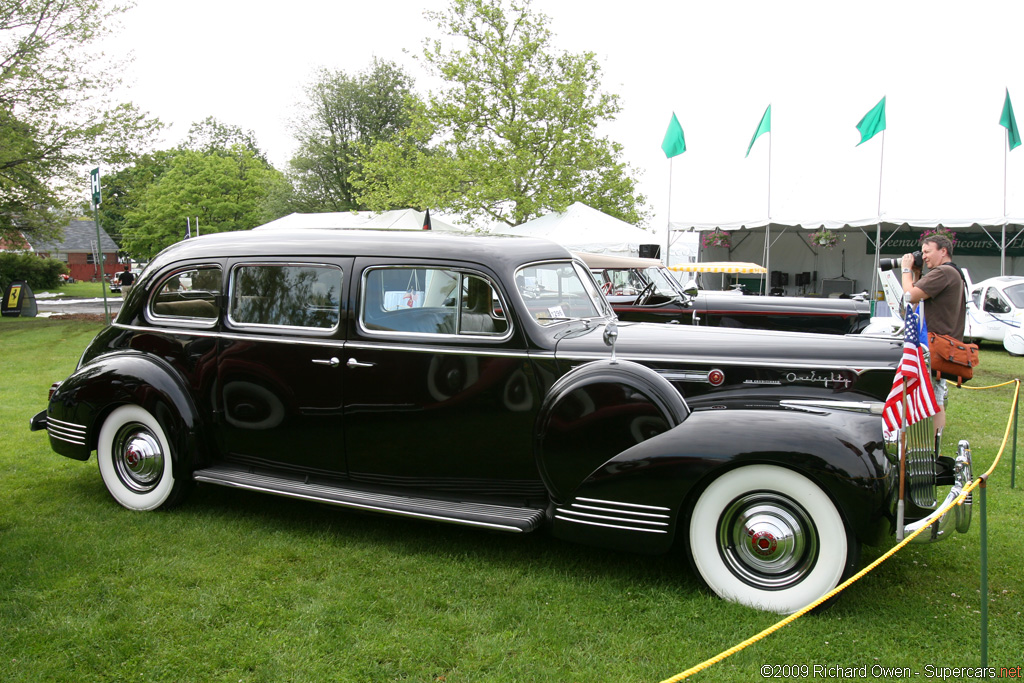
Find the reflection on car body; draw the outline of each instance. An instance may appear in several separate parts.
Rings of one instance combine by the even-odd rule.
[[[876,544],[896,530],[895,441],[883,436],[880,411],[902,351],[900,340],[618,322],[585,264],[546,240],[346,231],[250,232],[203,236],[169,248],[153,260],[126,298],[117,319],[90,343],[73,375],[55,385],[46,410],[33,417],[32,429],[45,429],[55,452],[86,461],[95,450],[103,483],[121,505],[138,511],[173,506],[196,484],[228,486],[367,510],[515,533],[546,529],[563,539],[642,553],[660,553],[680,544],[703,580],[721,596],[760,608],[791,612],[827,592],[856,568],[860,544]],[[936,521],[928,517],[938,504],[935,442],[927,421],[910,433],[909,523],[935,523],[933,538],[947,537],[949,521],[966,531],[964,510]],[[969,479],[969,450],[963,445],[956,486]]]

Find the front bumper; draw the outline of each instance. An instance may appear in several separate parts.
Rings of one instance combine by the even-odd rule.
[[[39,431],[47,429],[47,410],[42,410],[30,419],[30,431]]]
[[[960,533],[965,533],[970,529],[972,509],[972,493],[968,495],[962,503],[954,506],[943,514],[939,513],[955,499],[959,497],[972,480],[972,465],[970,447],[968,440],[959,440],[954,469],[954,483],[947,495],[934,513],[925,518],[904,526],[902,538],[906,537],[923,527],[932,527],[927,531],[923,532],[914,539],[914,543],[928,543],[942,540],[950,536],[953,529]]]

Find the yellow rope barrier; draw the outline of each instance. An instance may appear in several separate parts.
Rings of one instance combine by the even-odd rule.
[[[919,528],[869,565],[825,595],[808,605],[750,638],[693,667],[663,681],[660,683],[676,683],[725,659],[779,630],[812,610],[841,592],[877,567],[904,547],[925,530],[930,529],[931,524]],[[969,484],[959,496],[941,509],[937,518],[951,509],[955,505],[961,505],[970,493],[989,477],[999,462],[1006,447],[1016,410],[1021,381],[1016,379],[1004,383],[987,387],[967,387],[977,390],[996,388],[1016,383],[1013,406],[1011,410],[1000,448],[990,468],[982,475]]]

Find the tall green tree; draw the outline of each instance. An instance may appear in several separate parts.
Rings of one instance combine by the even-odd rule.
[[[363,208],[355,197],[350,177],[360,167],[362,151],[378,141],[391,139],[409,124],[405,101],[412,96],[413,80],[392,62],[374,59],[371,68],[352,76],[342,71],[320,70],[305,90],[304,114],[293,123],[294,134],[299,144],[297,151],[291,160],[289,176],[295,188],[293,200],[296,210],[308,212],[353,210]]]
[[[114,166],[126,163],[149,146],[162,124],[140,112],[134,105],[111,101],[110,94],[118,83],[117,70],[121,65],[112,63],[94,49],[98,40],[117,28],[116,16],[128,7],[110,0],[4,0],[0,5],[0,235],[21,231],[42,234],[54,228],[53,211],[70,208],[87,192],[87,168],[99,164]]]
[[[235,145],[229,155],[185,150],[178,152],[157,180],[147,187],[141,197],[126,214],[122,231],[123,249],[136,258],[147,260],[164,248],[182,239],[186,231],[186,219],[198,224],[201,234],[250,229],[271,219],[264,210],[265,199],[287,183],[283,175],[255,156],[251,150]]]
[[[210,115],[202,121],[193,123],[190,127],[185,140],[182,144],[181,148],[208,154],[232,154],[234,149],[239,148],[250,151],[255,158],[263,162],[269,166],[265,153],[261,150],[256,140],[254,130],[244,130],[238,126],[222,122]]]
[[[646,220],[645,198],[637,192],[634,172],[622,159],[622,146],[597,133],[599,124],[614,119],[620,110],[619,97],[601,90],[601,68],[592,52],[573,54],[555,49],[548,17],[532,10],[530,0],[453,0],[446,11],[425,13],[450,40],[427,40],[422,55],[423,62],[448,85],[430,96],[426,105],[410,109],[411,123],[396,140],[376,143],[355,178],[359,201],[374,210],[402,206],[446,209],[470,218],[517,224],[580,201],[634,224]]]

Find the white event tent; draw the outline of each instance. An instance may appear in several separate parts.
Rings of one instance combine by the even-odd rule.
[[[571,204],[564,212],[554,212],[514,227],[491,226],[490,232],[496,234],[522,235],[549,239],[573,251],[639,257],[640,245],[664,245],[664,239],[655,233],[641,229],[580,202]],[[679,245],[672,250],[670,263],[690,262],[694,256],[686,245]]]
[[[782,281],[768,286],[782,288],[786,294],[869,291],[874,283],[875,257],[894,258],[919,248],[919,239],[926,230],[942,227],[956,232],[953,261],[968,271],[974,282],[1000,275],[1024,275],[1024,220],[1014,218],[1000,219],[894,219],[883,216],[881,223],[875,218],[848,221],[826,220],[783,223],[760,220],[720,224],[672,222],[670,228],[673,241],[685,233],[701,235],[716,229],[730,233],[730,247],[702,247],[699,261],[717,261],[728,260],[751,261],[763,264],[771,271],[780,273]],[[823,247],[810,240],[812,231],[830,230],[838,239],[833,247]],[[797,284],[797,275],[810,273],[811,280]],[[771,249],[765,253],[766,241]]]

